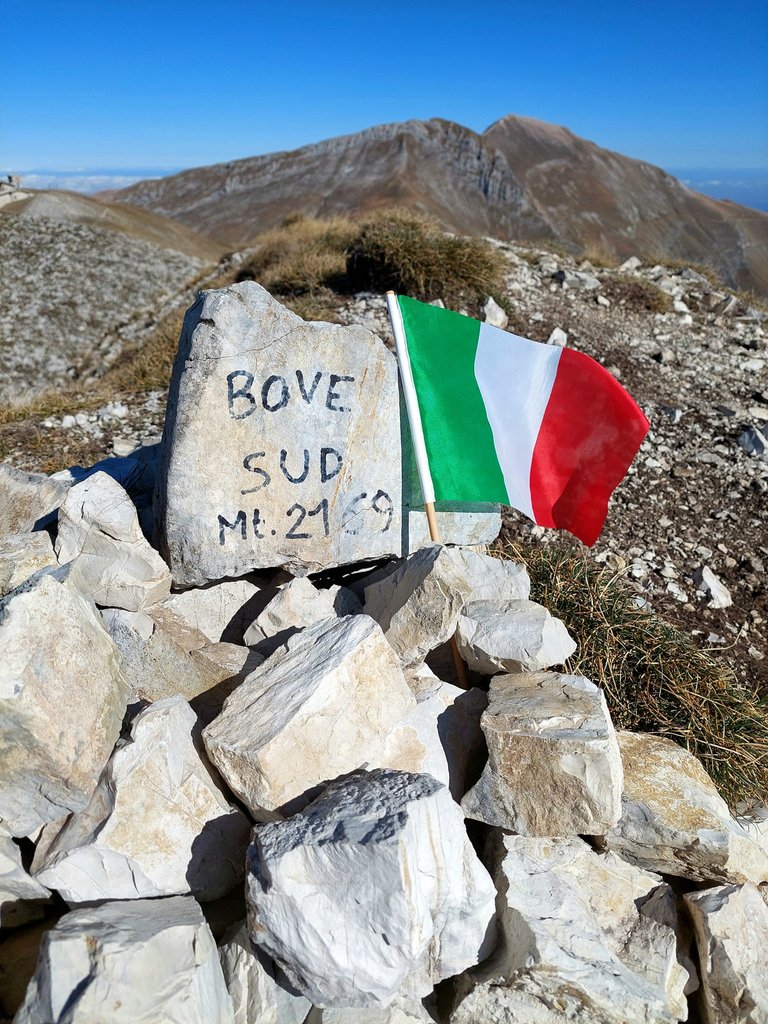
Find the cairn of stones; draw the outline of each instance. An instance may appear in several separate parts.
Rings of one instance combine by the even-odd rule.
[[[565,667],[577,647],[563,623],[532,600],[525,568],[486,553],[501,524],[498,508],[439,509],[442,544],[430,543],[418,495],[408,432],[400,414],[396,360],[366,328],[302,322],[251,281],[199,296],[183,323],[161,445],[47,478],[3,469],[1,510],[14,529],[0,541],[0,1002],[16,1024],[419,1024],[526,1024],[768,1020],[768,821],[735,818],[696,758],[666,738],[616,731],[600,688]],[[451,652],[452,637],[466,665],[466,685],[459,685]]]

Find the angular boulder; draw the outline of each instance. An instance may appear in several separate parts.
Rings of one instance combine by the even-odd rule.
[[[162,602],[162,606],[183,619],[191,626],[201,632],[212,642],[224,642],[242,643],[245,630],[252,619],[249,609],[258,599],[260,588],[251,582],[244,580],[229,580],[203,588],[195,588],[171,595]]]
[[[749,882],[742,885],[727,885],[685,894],[685,900],[693,921],[701,965],[702,999],[703,1018],[706,1024],[754,1024],[768,1020],[768,895]]]
[[[446,789],[430,777],[379,769],[370,773],[358,772],[331,785],[310,807],[287,821],[257,826],[249,852],[247,881],[248,927],[252,941],[270,954],[285,972],[292,984],[318,1007],[385,1007],[397,997],[416,1001],[429,993],[438,981],[476,964],[489,952],[494,939],[495,889],[468,840],[461,812]]]
[[[38,881],[59,892],[70,905],[102,899],[132,899],[190,893],[200,900],[212,900],[224,895],[243,877],[244,852],[247,846],[250,824],[244,814],[230,804],[192,740],[197,718],[182,697],[173,697],[153,703],[133,720],[130,740],[113,754],[87,807],[69,819],[34,870]]]
[[[269,958],[264,955],[257,955],[250,941],[246,925],[242,923],[233,927],[223,940],[219,948],[219,956],[228,992],[232,1000],[234,1015],[234,1024],[304,1024],[312,1006],[307,999],[290,989],[285,980]]]
[[[126,491],[105,472],[97,472],[69,490],[59,510],[59,525],[55,548],[59,564],[73,563],[70,580],[99,605],[115,607],[136,611],[157,603],[170,593],[171,578],[168,567],[143,536],[135,506]]]
[[[387,639],[405,666],[411,667],[423,662],[428,653],[450,638],[454,633],[460,612],[471,596],[471,584],[466,575],[462,558],[455,549],[432,544],[407,557],[390,573],[367,586],[364,591],[364,611],[379,623]]]
[[[357,613],[362,606],[353,591],[335,585],[327,589],[318,589],[306,578],[294,578],[280,587],[277,593],[245,631],[244,642],[249,646],[255,646],[269,638],[275,638],[283,642],[296,632],[323,619]]]
[[[576,646],[563,623],[542,606],[527,600],[506,601],[485,600],[469,602],[463,609],[458,619],[456,637],[460,653],[470,669],[484,674],[538,671],[562,664],[575,652]]]
[[[14,592],[0,603],[0,734],[0,818],[12,836],[26,836],[45,823],[86,805],[118,737],[130,690],[120,668],[118,652],[102,626],[94,605],[67,584],[44,575],[21,591]]]
[[[396,362],[382,342],[364,328],[304,321],[278,303],[255,282],[247,281],[202,294],[186,314],[172,377],[159,469],[156,509],[160,549],[179,585],[188,586],[245,574],[254,568],[286,566],[297,576],[357,560],[400,554],[402,516],[399,407]]]
[[[476,1024],[480,1021],[513,1021],[525,1024],[553,1024],[566,1019],[589,1024],[667,1024],[688,1018],[684,990],[688,972],[677,962],[675,931],[664,918],[674,911],[674,896],[658,877],[632,867],[616,857],[597,854],[579,838],[558,840],[507,835],[500,839],[497,873],[503,941],[489,961],[463,980],[464,996],[450,1018],[452,1024]]]
[[[616,736],[602,691],[584,677],[550,673],[528,673],[495,677],[491,680],[488,707],[481,719],[490,757],[480,779],[464,798],[461,804],[466,816],[528,836],[601,835],[617,822],[621,812],[622,768]]]
[[[234,1024],[232,1005],[224,981],[214,940],[193,897],[176,896],[160,900],[117,901],[68,913],[44,935],[37,966],[14,1024],[38,1024],[56,1021],[71,1024],[126,1024],[172,1022],[179,1024]]]
[[[58,508],[71,485],[70,481],[66,481],[37,473],[29,473],[5,464],[0,464],[0,536],[6,536],[34,531],[55,520],[54,512]]]
[[[38,570],[58,565],[49,534],[45,531],[0,536],[0,598],[23,583]]]
[[[202,733],[208,754],[235,795],[244,802],[258,821],[295,813],[312,799],[323,784],[381,756],[388,733],[416,705],[397,658],[376,623],[366,615],[321,621],[288,639],[286,653],[265,662],[228,696],[221,713]]]
[[[725,802],[698,760],[671,740],[646,734],[619,731],[618,738],[624,770],[624,789],[620,821],[604,836],[605,847],[631,862],[647,869],[699,881],[756,882],[768,881],[768,854],[731,815]]]

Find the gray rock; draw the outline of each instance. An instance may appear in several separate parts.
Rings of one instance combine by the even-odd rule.
[[[489,506],[489,511],[457,511],[438,509],[436,515],[439,532],[443,543],[460,546],[481,546],[491,544],[499,535],[501,528],[501,516],[499,507]],[[432,543],[428,523],[425,513],[417,509],[409,508],[407,517],[408,543],[407,553],[413,553],[428,544]]]
[[[600,287],[600,281],[595,277],[587,272],[565,269],[560,269],[552,275],[553,279],[559,283],[563,289],[567,289],[584,291],[593,290]]]
[[[252,620],[254,614],[248,610],[260,593],[260,588],[251,582],[244,580],[230,580],[203,588],[195,588],[171,595],[162,602],[163,607],[180,616],[193,627],[201,632],[214,644],[220,641],[242,643],[244,631]]]
[[[637,256],[631,256],[618,267],[619,272],[628,273],[638,270],[642,266],[642,262]]]
[[[54,517],[52,513],[59,507],[70,485],[53,479],[44,474],[28,473],[0,463],[0,536],[31,532],[52,521]]]
[[[551,333],[547,341],[547,344],[554,345],[560,347],[565,347],[568,342],[568,336],[566,332],[557,326]]]
[[[102,626],[94,606],[68,585],[45,575],[21,591],[16,591],[0,602],[0,646],[3,652],[0,668],[0,817],[12,835],[23,836],[68,812],[84,808],[118,737],[130,690],[121,672],[117,650]]]
[[[245,922],[233,927],[223,940],[219,948],[219,955],[227,988],[233,1004],[234,1024],[304,1024],[312,1005],[307,999],[291,990],[283,976],[268,957],[256,954],[250,940]]]
[[[234,1024],[232,1004],[227,992],[214,940],[194,898],[178,896],[159,900],[117,901],[68,913],[44,936],[36,970],[14,1024],[40,1024],[45,1021],[72,1024],[181,1024]]]
[[[296,632],[320,620],[357,613],[361,608],[361,603],[354,593],[346,588],[335,586],[319,591],[307,578],[294,578],[282,586],[260,614],[248,627],[243,638],[247,646],[255,646],[267,638],[278,637],[282,643]]]
[[[768,972],[766,968],[766,951],[768,947],[768,903],[765,891],[750,884],[722,886],[688,894],[684,897],[693,920],[700,960],[703,997],[703,1019],[708,1024],[762,1024],[768,1020]]]
[[[483,306],[483,320],[491,326],[499,328],[503,330],[508,326],[509,318],[505,311],[499,305],[491,295],[486,300]]]
[[[768,882],[768,854],[730,814],[728,807],[698,760],[671,740],[642,733],[618,732],[618,738],[624,770],[624,787],[621,819],[604,837],[605,846],[630,862],[646,869],[699,881]]]
[[[182,697],[171,697],[151,704],[133,720],[130,740],[113,754],[86,809],[71,816],[34,869],[37,880],[60,893],[70,904],[106,899],[130,899],[191,893],[199,900],[214,900],[226,894],[242,877],[250,824],[244,814],[230,804],[193,739],[196,720],[193,711]]]
[[[395,565],[389,574],[366,587],[364,591],[364,611],[380,624],[388,640],[405,666],[414,666],[423,661],[427,654],[453,635],[462,608],[471,597],[472,585],[465,568],[466,551],[431,544]]]
[[[0,536],[0,598],[23,583],[32,575],[41,569],[58,565],[49,533],[43,530],[32,533],[13,534],[6,536]]]
[[[170,572],[161,558],[145,539],[140,527],[136,508],[125,490],[107,474],[100,471],[69,490],[59,510],[59,525],[55,548],[59,563],[64,564],[72,562],[71,581],[98,604],[134,611],[153,605],[169,595],[171,582]]]
[[[664,918],[674,911],[674,896],[657,876],[636,870],[617,857],[605,859],[579,839],[557,840],[504,835],[496,871],[503,939],[493,957],[458,985],[468,991],[450,1018],[452,1024],[478,1024],[482,1021],[522,1024],[557,1024],[561,1021],[578,1021],[587,1024],[670,1024],[687,1018],[685,994],[686,970],[677,962],[675,931]]]
[[[399,553],[402,515],[399,408],[395,359],[382,343],[364,328],[305,322],[278,304],[258,284],[248,281],[217,291],[204,292],[186,316],[172,379],[159,474],[156,509],[161,550],[178,584],[192,585],[243,574],[255,568],[285,565],[298,576],[361,558],[380,557]]]
[[[710,597],[709,606],[716,609],[726,608],[732,606],[732,598],[728,589],[708,566],[704,566],[694,571],[693,579],[700,589],[706,592]]]
[[[490,952],[494,936],[495,890],[466,836],[462,814],[446,789],[428,776],[378,770],[370,773],[358,772],[331,785],[308,809],[286,821],[257,827],[249,850],[247,883],[248,923],[251,938],[274,958],[297,989],[319,1007],[385,1007],[397,997],[416,1001],[429,993],[436,982],[474,965]]]
[[[461,803],[466,816],[525,835],[546,836],[600,835],[617,822],[621,812],[622,768],[616,736],[602,692],[586,678],[555,673],[530,673],[495,677],[490,683],[489,704],[481,719],[490,757],[479,781]]]
[[[416,702],[406,682],[398,660],[376,623],[366,615],[320,621],[289,638],[286,652],[269,659],[246,679],[227,699],[220,715],[203,731],[203,738],[210,757],[235,795],[243,801],[257,820],[267,820],[294,813],[306,805],[326,782],[367,763],[381,764],[388,733],[412,710]]]
[[[561,620],[552,617],[545,607],[530,601],[517,600],[501,602],[486,600],[469,602],[463,609],[457,623],[456,637],[460,653],[471,669],[481,673],[538,671],[562,664],[576,651],[576,645]]]

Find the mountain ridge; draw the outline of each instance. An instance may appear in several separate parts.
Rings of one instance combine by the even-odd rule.
[[[618,260],[628,257],[679,259],[713,266],[728,285],[768,295],[768,214],[733,203],[702,196],[656,166],[603,148],[561,126],[508,113],[480,133],[441,118],[388,123],[289,150],[194,168],[161,179],[150,179],[109,194],[111,199],[168,216],[232,249],[248,245],[258,234],[296,213],[322,217],[371,211],[389,205],[405,205],[440,218],[451,230],[524,243],[557,245],[573,253],[593,251]]]

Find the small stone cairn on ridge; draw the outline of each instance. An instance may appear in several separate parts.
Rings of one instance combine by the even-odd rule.
[[[395,358],[364,328],[302,322],[251,281],[202,294],[185,319],[160,449],[49,477],[0,472],[0,512],[9,529],[0,541],[0,1002],[16,1023],[377,1024],[506,1022],[608,1024],[685,1021],[693,1011],[710,1022],[768,1021],[768,846],[764,824],[735,820],[696,758],[667,739],[615,731],[601,690],[564,666],[576,648],[564,625],[531,600],[525,568],[487,556],[484,546],[499,530],[498,510],[441,511],[444,545],[429,544],[414,489],[408,434],[400,425]],[[448,642],[454,637],[468,669],[469,689],[457,686]]]

